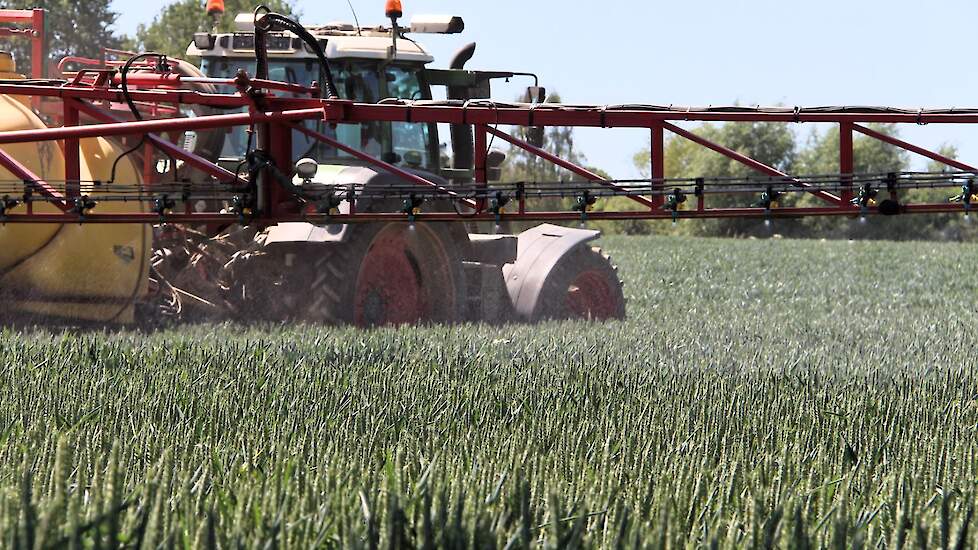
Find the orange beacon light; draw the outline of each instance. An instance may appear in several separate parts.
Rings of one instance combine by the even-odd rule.
[[[400,0],[388,0],[386,4],[385,13],[388,18],[396,19],[402,17],[403,15],[402,5]]]
[[[206,11],[208,15],[222,15],[225,11],[225,5],[224,0],[207,0],[206,5]]]

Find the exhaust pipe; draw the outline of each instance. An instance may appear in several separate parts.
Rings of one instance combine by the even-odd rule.
[[[453,124],[450,128],[451,139],[453,152],[453,168],[459,170],[471,170],[474,165],[474,140],[471,125]],[[476,48],[476,43],[469,43],[456,52],[450,63],[450,69],[462,70],[465,65],[474,55]],[[468,87],[449,86],[447,92],[448,100],[460,100],[464,101],[470,99]]]

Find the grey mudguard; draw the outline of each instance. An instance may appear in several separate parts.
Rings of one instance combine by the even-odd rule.
[[[337,224],[320,226],[305,222],[288,222],[277,224],[266,229],[264,242],[265,246],[280,243],[298,243],[307,242],[311,243],[342,242],[345,234],[346,225]]]
[[[547,280],[563,256],[579,245],[597,239],[601,231],[570,228],[549,224],[542,224],[518,235],[518,255],[515,263],[504,266],[503,271],[508,291],[517,315],[524,319],[532,319],[540,296]]]

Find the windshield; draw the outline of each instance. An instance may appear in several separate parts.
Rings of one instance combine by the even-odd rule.
[[[433,126],[426,123],[385,123],[341,124],[333,126],[306,120],[307,126],[358,150],[392,163],[433,169],[437,167],[437,151],[431,151]],[[383,64],[378,62],[337,60],[330,62],[337,91],[342,98],[367,103],[376,103],[385,98],[414,99],[425,99],[429,97],[421,79],[422,65]],[[269,60],[269,79],[306,85],[320,80],[318,64],[312,59],[273,59]],[[318,142],[299,132],[293,132],[293,158],[311,157],[321,161],[352,158],[348,154]],[[204,58],[201,64],[202,71],[208,76],[230,78],[242,69],[252,76],[255,72],[255,61],[243,58]],[[248,149],[248,135],[244,127],[235,127],[228,134],[221,154],[222,158],[243,158]]]

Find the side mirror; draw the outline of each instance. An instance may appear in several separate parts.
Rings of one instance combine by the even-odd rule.
[[[492,181],[499,181],[502,176],[502,169],[501,167],[506,158],[505,153],[497,150],[493,150],[488,153],[486,160],[487,180]]]
[[[215,35],[205,32],[199,32],[193,34],[193,43],[196,48],[201,51],[208,51],[214,48],[216,39]]]
[[[526,98],[528,103],[541,103],[545,102],[546,98],[546,88],[539,86],[529,86],[527,90]]]
[[[545,127],[531,127],[527,129],[527,143],[535,147],[540,148],[544,147]],[[545,102],[546,98],[546,88],[538,86],[531,86],[527,88],[526,99],[528,103],[537,104]]]
[[[527,127],[527,143],[537,148],[541,148],[544,146],[545,136],[545,127]]]

